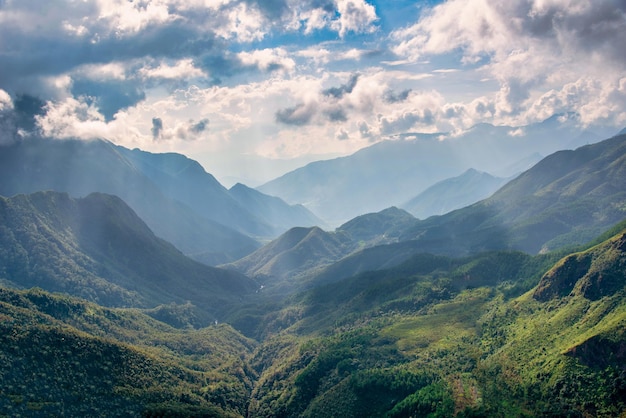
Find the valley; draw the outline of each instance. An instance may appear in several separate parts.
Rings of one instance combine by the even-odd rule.
[[[0,416],[342,417],[619,416],[626,413],[626,372],[623,353],[626,343],[626,138],[623,134],[592,144],[551,154],[489,194],[454,210],[421,218],[393,205],[376,212],[361,214],[332,229],[311,210],[239,184],[227,190],[195,162],[178,154],[152,154],[120,147],[101,140],[88,142],[41,139],[1,147],[0,201]],[[478,186],[486,177],[474,176]]]

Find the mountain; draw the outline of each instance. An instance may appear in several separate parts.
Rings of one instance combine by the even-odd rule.
[[[186,205],[165,195],[158,185],[142,172],[135,163],[124,155],[123,149],[103,140],[86,141],[45,139],[33,137],[0,147],[0,195],[6,196],[48,190],[67,192],[74,197],[82,197],[94,192],[99,192],[117,195],[132,207],[157,235],[171,242],[187,254],[194,255],[208,262],[218,263],[235,259],[251,252],[259,246],[256,240],[206,217],[206,213],[198,213]]]
[[[157,235],[173,243],[182,251],[200,261],[214,265],[241,258],[259,247],[257,239],[268,240],[295,226],[324,225],[321,221],[302,206],[289,205],[277,198],[268,196],[242,185],[227,190],[197,162],[182,155],[173,153],[155,154],[135,149],[131,150],[103,140],[82,141],[29,138],[0,148],[0,194],[7,196],[44,190],[65,191],[76,197],[85,196],[92,192],[101,192],[120,196],[144,219]]]
[[[251,417],[286,416],[398,417],[417,416],[622,416],[626,410],[626,376],[624,369],[626,306],[626,220],[576,251],[533,255],[517,251],[491,251],[460,257],[407,252],[404,260],[383,268],[384,259],[366,251],[387,248],[390,258],[419,241],[408,241],[363,249],[359,260],[373,263],[352,274],[349,269],[329,270],[338,264],[329,261],[327,281],[309,282],[310,288],[270,301],[231,272],[227,284],[218,284],[204,273],[205,284],[196,281],[192,268],[217,274],[222,271],[192,261],[155,235],[119,197],[97,193],[78,199],[54,191],[0,198],[0,400],[0,409],[10,416],[96,416]],[[273,243],[273,254],[298,259],[305,251],[316,251],[319,257],[334,258],[353,241],[344,232],[326,233],[318,228],[293,228]],[[43,284],[68,281],[63,293],[83,289],[82,298],[102,298],[129,283],[137,284],[129,296],[138,308],[107,308],[98,304],[41,289]],[[197,329],[191,305],[205,297],[208,311],[214,296],[235,328],[223,323]],[[143,309],[138,298],[160,295],[173,301]],[[371,219],[402,219],[403,210],[392,209]],[[189,292],[172,286],[162,293],[173,273]],[[23,278],[25,287],[37,282],[40,288],[25,290],[6,289],[7,284],[17,286]],[[284,280],[300,280],[297,264]],[[381,231],[392,230],[396,223],[382,223]],[[192,303],[175,300],[182,295]]]
[[[530,169],[505,185],[489,198],[467,207],[422,221],[405,231],[399,240],[414,240],[425,251],[448,254],[464,254],[492,249],[512,248],[532,253],[584,243],[626,216],[626,136],[621,135],[571,151],[559,151],[545,158]]]
[[[207,323],[224,314],[228,308],[237,304],[241,297],[257,290],[258,286],[253,280],[237,273],[207,266],[187,258],[171,244],[155,236],[143,221],[119,197],[102,194],[92,194],[75,200],[64,193],[52,192],[38,192],[30,195],[17,195],[11,198],[0,197],[0,276],[3,282],[16,287],[30,288],[36,286],[49,291],[62,292],[111,306],[155,307],[160,304],[184,304],[190,302]]]
[[[325,223],[302,205],[289,205],[279,198],[266,195],[239,182],[228,190],[230,196],[236,200],[241,206],[247,208],[265,223],[274,227],[274,229],[282,233],[295,226],[306,227],[316,226],[323,227]]]
[[[416,254],[425,252],[444,255],[461,256],[487,251],[511,249],[534,253],[582,244],[625,217],[626,185],[623,180],[626,167],[626,137],[621,136],[571,151],[557,152],[505,185],[489,198],[461,209],[420,221],[404,210],[392,207],[379,212],[359,216],[338,227],[334,232],[316,231],[316,235],[325,239],[301,242],[311,230],[303,229],[292,230],[241,260],[226,266],[264,281],[265,293],[287,285],[293,291],[335,281],[368,270],[377,270],[394,267]],[[469,175],[481,173],[469,171]],[[334,249],[328,253],[329,245]]]
[[[275,235],[273,226],[265,223],[253,213],[256,208],[243,206],[210,174],[205,171],[199,163],[180,154],[172,153],[156,154],[134,149],[133,151],[117,145],[118,152],[129,160],[139,171],[153,182],[167,196],[183,203],[205,218],[218,222],[247,235],[266,237]]]
[[[621,233],[586,251],[570,255],[564,258],[549,271],[543,277],[533,293],[533,297],[539,301],[546,302],[553,299],[566,297],[570,295],[579,295],[589,300],[596,301],[603,297],[613,295],[625,287],[626,281],[626,232],[622,231]]]
[[[264,284],[265,292],[276,292],[279,288],[281,293],[288,289],[294,291],[308,285],[309,278],[327,266],[331,266],[344,257],[358,250],[397,241],[399,235],[408,227],[414,225],[417,220],[404,210],[393,207],[377,213],[362,215],[342,225],[333,232],[327,232],[318,227],[307,228],[299,227],[293,228],[249,255],[225,266],[260,280]]]
[[[422,219],[428,218],[433,215],[441,215],[446,213],[472,204],[488,197],[508,181],[507,179],[495,177],[487,173],[478,171],[474,169],[470,169],[459,176],[447,179],[437,183],[431,186],[418,195],[401,206],[406,210],[416,217]]]
[[[573,276],[566,266],[571,255],[555,264],[555,256],[532,256],[517,252],[490,252],[462,258],[420,255],[393,269],[359,274],[296,296],[283,311],[275,314],[276,321],[266,323],[283,325],[283,333],[265,332],[269,336],[250,361],[261,370],[248,412],[250,416],[267,416],[278,409],[283,416],[401,417],[412,416],[618,416],[626,411],[626,377],[623,366],[626,337],[623,326],[626,316],[624,262],[626,230],[582,254],[592,258],[590,267]],[[549,282],[568,284],[574,291],[551,293],[548,298],[536,297]],[[587,292],[590,277],[611,277],[599,296]],[[529,287],[517,288],[518,283],[533,283]],[[278,318],[290,318],[289,323],[278,322]]]
[[[332,263],[349,253],[354,243],[344,235],[331,233],[324,231],[318,227],[305,228],[300,226],[289,230],[276,239],[249,255],[226,266],[256,279],[265,286],[277,288],[285,287],[292,289],[297,282],[298,275]]]
[[[379,211],[390,206],[400,206],[435,183],[461,174],[471,168],[510,177],[520,171],[505,172],[521,160],[537,154],[547,155],[562,149],[570,149],[599,140],[605,132],[580,131],[577,115],[557,115],[541,123],[518,128],[485,124],[477,125],[460,135],[442,134],[408,134],[378,143],[345,157],[311,163],[256,188],[262,192],[279,197],[291,204],[301,203],[331,225],[338,225],[361,214]]]

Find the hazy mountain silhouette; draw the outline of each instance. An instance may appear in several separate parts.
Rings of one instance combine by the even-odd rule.
[[[280,197],[290,204],[301,203],[331,225],[338,225],[361,214],[379,211],[390,206],[400,206],[437,182],[460,175],[468,169],[473,168],[506,177],[519,173],[519,162],[538,154],[545,155],[564,149],[571,149],[601,139],[603,135],[588,131],[580,132],[577,115],[557,115],[541,123],[518,128],[480,124],[457,136],[442,134],[405,134],[363,149],[349,156],[323,161],[314,162],[257,187],[261,192]]]
[[[415,218],[404,210],[393,207],[377,213],[362,215],[350,221],[331,232],[324,231],[318,227],[308,228],[297,227],[289,230],[274,240],[247,256],[226,266],[262,281],[267,288],[288,288],[292,290],[304,287],[312,275],[355,251],[383,244],[396,242],[402,231],[418,222]],[[372,258],[369,263],[373,262],[379,267],[381,263]]]
[[[302,205],[289,205],[279,198],[267,195],[240,183],[237,183],[228,190],[230,196],[238,202],[243,207],[247,208],[251,211],[260,219],[267,224],[273,226],[275,232],[282,233],[295,226],[307,227],[314,226],[323,227],[325,223]]]
[[[188,255],[211,265],[227,262],[245,256],[260,246],[255,238],[270,238],[278,236],[281,232],[307,219],[311,225],[315,218],[303,208],[289,205],[257,192],[254,199],[247,199],[235,189],[232,193],[221,185],[195,161],[176,153],[155,154],[137,150],[130,150],[103,140],[82,141],[29,138],[0,148],[0,194],[7,196],[44,190],[64,191],[75,197],[85,196],[94,191],[118,195],[132,207],[157,235],[171,242]],[[273,215],[270,207],[281,209]],[[270,221],[278,221],[278,225],[271,225]]]
[[[433,185],[401,206],[406,210],[419,219],[424,219],[433,215],[441,215],[456,209],[464,207],[486,198],[491,195],[508,181],[507,179],[495,177],[487,173],[481,172],[474,169],[470,169],[459,176],[444,180]]]
[[[310,229],[294,229],[242,259],[231,265],[252,277],[273,277],[267,284],[280,283],[288,277],[296,288],[306,286],[317,277],[324,282],[349,274],[392,267],[421,252],[454,256],[463,256],[484,251],[514,249],[532,253],[581,244],[588,241],[615,223],[626,217],[626,136],[619,136],[572,151],[561,151],[547,157],[535,166],[508,183],[490,197],[474,204],[442,215],[419,220],[403,210],[393,207],[379,212],[359,216],[337,228],[334,232],[315,231],[313,235],[325,239],[307,240]],[[330,242],[333,250],[328,252]],[[307,245],[304,251],[303,240]]]

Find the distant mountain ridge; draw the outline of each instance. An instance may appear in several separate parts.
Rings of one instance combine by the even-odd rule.
[[[577,115],[555,115],[541,123],[521,127],[495,126],[487,124],[477,125],[460,135],[430,134],[407,134],[372,145],[349,156],[323,161],[314,162],[257,187],[262,192],[279,197],[291,204],[301,203],[331,225],[336,226],[364,213],[377,212],[389,206],[400,206],[437,182],[460,175],[471,168],[508,177],[518,173],[517,164],[539,154],[547,155],[562,149],[570,149],[606,138],[603,134],[580,130]]]
[[[332,281],[341,275],[393,267],[417,253],[428,253],[451,256],[464,256],[485,251],[514,249],[533,254],[585,243],[612,225],[626,218],[626,134],[570,151],[560,151],[549,156],[502,187],[490,197],[469,206],[423,220],[417,219],[404,210],[392,207],[379,212],[359,216],[338,227],[334,232],[317,232],[325,240],[313,241],[320,247],[309,247],[296,257],[284,257],[301,244],[299,240],[287,239],[296,233],[292,230],[244,258],[228,266],[270,284],[288,280],[297,287],[307,286],[318,279],[324,282]],[[317,252],[338,239],[341,245],[333,244],[333,257],[319,257]]]
[[[283,232],[295,226],[306,227],[318,226],[323,228],[325,223],[302,205],[289,205],[279,198],[267,195],[260,192],[241,183],[237,183],[228,190],[229,194],[233,198],[242,206],[248,208],[253,208],[255,215],[266,223],[273,226],[275,230]]]
[[[508,179],[495,177],[487,173],[472,169],[470,169],[459,176],[444,180],[433,185],[401,206],[406,210],[419,219],[424,219],[434,215],[442,215],[453,210],[467,206],[488,197],[507,182]]]

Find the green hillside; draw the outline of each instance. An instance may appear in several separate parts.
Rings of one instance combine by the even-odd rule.
[[[624,218],[626,214],[626,134],[570,151],[559,151],[547,157],[500,189],[491,197],[475,204],[443,215],[429,218],[406,230],[400,239],[420,242],[423,251],[454,255],[459,255],[488,250],[508,248],[537,253],[585,243]]]
[[[258,286],[255,282],[240,274],[203,265],[188,258],[170,244],[155,236],[142,220],[120,199],[112,195],[93,194],[81,199],[72,199],[66,193],[40,192],[29,195],[20,195],[10,198],[0,197],[0,279],[16,287],[40,287],[47,290],[67,293],[109,306],[120,306],[154,307],[160,304],[192,302],[206,324],[218,318],[244,295],[256,291]]]
[[[358,417],[461,416],[588,416],[611,417],[626,413],[626,371],[624,365],[626,310],[626,230],[623,226],[610,237],[571,254],[530,255],[512,251],[492,251],[462,258],[417,253],[391,269],[364,272],[268,303],[261,293],[247,295],[242,306],[230,310],[232,324],[256,339],[251,340],[226,324],[199,328],[192,305],[168,304],[150,309],[114,309],[38,289],[23,291],[0,288],[0,416],[135,416]],[[62,219],[50,215],[69,212],[48,212],[48,224],[71,235],[72,228],[59,228]],[[69,206],[81,204],[65,195],[51,194]],[[30,196],[41,199],[40,209],[50,202],[50,192]],[[141,225],[129,231],[141,236]],[[123,212],[110,219],[124,219]]]
[[[294,305],[285,308],[294,319],[289,327],[267,340],[257,351],[251,363],[261,374],[250,405],[252,416],[443,416],[618,416],[626,411],[626,373],[622,351],[626,343],[626,279],[624,266],[626,230],[617,236],[583,253],[566,257],[549,270],[555,258],[514,253],[492,253],[460,260],[422,256],[398,269],[362,275],[303,294],[296,304],[300,316],[293,315]],[[568,277],[568,259],[582,256],[591,258],[590,267],[577,276],[572,292],[545,300],[543,289]],[[523,280],[537,281],[547,269],[538,287],[519,296],[515,283]],[[590,277],[612,278],[599,285],[601,297],[587,291]]]

